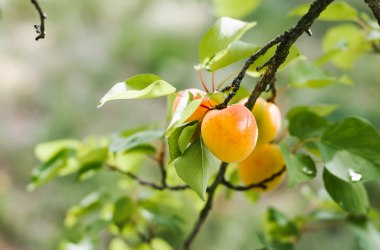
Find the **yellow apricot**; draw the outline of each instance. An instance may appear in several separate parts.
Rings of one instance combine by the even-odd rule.
[[[221,110],[213,110],[207,113],[203,120],[201,128],[201,133],[204,143],[213,154],[222,161],[230,163],[233,162],[238,162],[244,160],[253,150],[256,144],[258,132],[257,131],[257,127],[255,119],[251,112],[244,106],[240,104],[235,104]]]
[[[243,161],[239,162],[238,167],[238,171],[241,179],[245,185],[249,185],[253,183],[257,183],[262,181],[267,178],[271,177],[273,174],[278,172],[284,167],[285,163],[282,155],[278,146],[274,144],[265,144],[256,147],[250,155]],[[278,186],[282,181],[285,175],[285,174],[280,175],[282,176],[276,177],[272,182],[266,183],[267,189],[253,189],[256,191],[268,191],[272,190]]]
[[[257,145],[262,145],[268,143],[274,139],[279,131],[281,127],[281,113],[278,107],[273,103],[268,102],[264,99],[260,97],[257,100],[252,110],[253,115],[255,116],[258,127],[259,133]],[[244,99],[239,102],[244,105],[247,100],[248,99]]]
[[[196,100],[202,98],[202,101],[200,105],[195,111],[186,121],[187,122],[193,121],[196,120],[202,120],[206,113],[216,105],[216,103],[204,95],[206,95],[207,94],[203,91],[198,89],[192,88],[179,92],[175,99],[173,103],[172,112],[173,114],[177,108],[180,101],[186,94],[187,96],[189,91],[193,96],[193,99]]]

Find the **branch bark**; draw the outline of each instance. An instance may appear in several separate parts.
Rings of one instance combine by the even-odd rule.
[[[45,13],[44,13],[37,0],[31,0],[32,5],[33,4],[39,15],[40,20],[40,24],[34,26],[38,35],[35,39],[37,42],[40,38],[41,39],[45,38],[46,33],[45,32],[45,20],[47,17]]]
[[[365,0],[365,1],[369,7],[372,11],[373,14],[377,20],[377,21],[380,26],[380,0]]]

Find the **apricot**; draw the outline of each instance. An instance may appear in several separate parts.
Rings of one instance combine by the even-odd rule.
[[[173,114],[177,108],[180,101],[184,96],[188,95],[189,91],[193,96],[193,99],[196,100],[202,98],[202,101],[200,105],[196,110],[186,121],[187,122],[193,121],[196,120],[202,120],[206,113],[213,108],[216,104],[217,103],[207,97],[205,92],[201,90],[193,88],[190,88],[179,92],[175,99],[173,103],[172,112]]]
[[[221,110],[213,110],[207,113],[204,118],[201,127],[201,135],[205,144],[214,155],[221,160],[229,163],[242,161],[252,152],[256,144],[258,133],[256,122],[254,117],[250,111],[244,106],[240,104],[235,104]]]
[[[268,143],[274,139],[277,135],[281,127],[281,113],[278,107],[273,103],[268,102],[262,98],[258,98],[252,110],[253,115],[255,116],[258,127],[259,133],[257,145],[262,145]],[[240,101],[239,103],[244,104],[247,100],[247,98]]]
[[[278,146],[274,144],[265,144],[256,147],[250,155],[244,160],[238,163],[238,171],[241,179],[245,185],[249,185],[253,183],[258,183],[278,172],[282,169],[285,164],[283,157]],[[268,189],[255,189],[255,191],[268,191],[272,190],[278,186],[282,181],[285,175],[284,173],[280,176],[275,178],[273,181],[266,183]]]

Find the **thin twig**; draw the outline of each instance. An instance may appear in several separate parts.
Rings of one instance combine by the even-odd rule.
[[[189,186],[187,185],[180,185],[174,186],[164,185],[166,186],[155,184],[157,183],[150,182],[142,179],[133,173],[131,172],[125,172],[115,166],[107,164],[106,166],[111,170],[118,172],[136,181],[141,185],[150,187],[156,190],[166,190],[179,191],[189,189]]]
[[[284,165],[283,168],[279,171],[275,173],[269,177],[259,182],[250,184],[245,186],[235,185],[225,179],[222,180],[221,184],[222,184],[227,187],[236,191],[246,191],[250,190],[254,188],[260,188],[264,190],[267,189],[267,184],[275,179],[279,177],[286,171],[286,167]]]
[[[365,1],[369,7],[372,11],[372,12],[376,19],[379,25],[380,25],[380,0],[365,0]]]
[[[224,178],[224,175],[226,171],[228,164],[224,162],[222,162],[219,170],[215,179],[211,185],[208,189],[208,196],[206,202],[206,203],[201,211],[200,210],[199,216],[192,230],[187,238],[184,243],[184,250],[189,250],[193,241],[198,233],[201,227],[205,221],[208,215],[212,208],[213,200],[214,195],[217,188]]]
[[[37,42],[40,38],[41,39],[45,38],[46,33],[45,30],[45,20],[47,17],[48,16],[44,13],[37,0],[31,0],[31,2],[35,7],[39,15],[40,21],[40,25],[35,25],[36,33],[38,33],[38,35],[35,39]]]

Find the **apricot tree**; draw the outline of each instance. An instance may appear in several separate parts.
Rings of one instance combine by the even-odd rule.
[[[101,98],[98,108],[111,100],[168,97],[167,125],[166,129],[147,127],[123,131],[116,136],[82,140],[66,139],[42,143],[36,146],[35,154],[42,164],[33,170],[31,182],[28,188],[32,190],[44,184],[54,177],[76,173],[78,180],[85,180],[103,171],[115,171],[129,179],[127,193],[113,199],[99,192],[94,191],[67,212],[65,226],[70,228],[81,223],[86,216],[93,214],[83,233],[83,239],[102,230],[108,232],[113,238],[109,244],[111,250],[122,249],[190,249],[213,207],[214,200],[221,195],[217,190],[223,187],[230,192],[244,192],[258,200],[257,191],[273,190],[284,179],[286,171],[288,188],[315,178],[318,172],[322,173],[323,188],[328,197],[313,197],[318,204],[308,216],[291,220],[273,208],[268,209],[266,220],[267,226],[261,242],[265,249],[293,249],[307,224],[322,221],[343,221],[353,227],[362,249],[376,249],[380,240],[380,234],[376,227],[376,213],[370,206],[364,183],[378,179],[380,175],[380,136],[378,130],[365,119],[358,117],[349,117],[336,121],[329,120],[329,115],[337,108],[332,105],[314,105],[293,107],[286,114],[286,128],[281,130],[281,108],[275,104],[279,91],[276,74],[281,71],[289,74],[289,82],[282,90],[294,88],[320,88],[338,83],[350,84],[351,80],[345,75],[326,74],[327,61],[343,73],[361,54],[380,53],[380,2],[376,0],[365,0],[377,21],[346,3],[329,0],[316,0],[309,4],[301,5],[291,11],[291,15],[301,17],[294,26],[262,45],[241,41],[242,36],[255,26],[256,22],[246,22],[230,17],[221,17],[206,32],[200,42],[198,52],[199,62],[194,68],[199,71],[205,70],[213,73],[234,63],[246,60],[230,85],[209,88],[204,84],[205,91],[194,89],[177,91],[175,87],[158,76],[151,74],[136,75],[116,84]],[[356,24],[334,24],[327,32],[323,41],[324,53],[314,61],[307,59],[294,44],[303,35],[312,35],[311,27],[316,19],[332,22],[352,22]],[[182,194],[188,197],[181,201],[190,205],[200,201],[202,206],[191,228],[186,230],[187,237],[177,236],[184,228],[182,215],[171,202]],[[137,174],[143,158],[152,158],[160,171],[156,181],[145,180]],[[32,1],[39,11],[41,22],[38,39],[45,36],[44,23],[45,17],[37,1]],[[251,86],[240,86],[245,77],[251,77]],[[140,190],[145,188],[154,190],[147,198]],[[188,190],[192,190],[198,196],[189,198]],[[69,242],[61,244],[63,249],[68,249]]]

